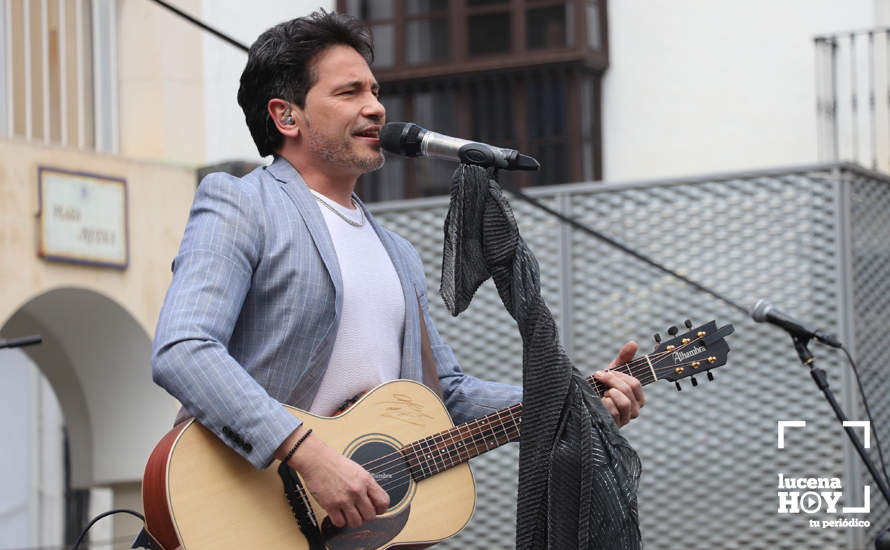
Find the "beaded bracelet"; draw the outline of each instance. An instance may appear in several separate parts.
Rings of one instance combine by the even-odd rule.
[[[306,431],[306,432],[295,444],[288,453],[283,461],[284,464],[287,464],[291,458],[298,448],[304,441],[312,432],[311,428]]]

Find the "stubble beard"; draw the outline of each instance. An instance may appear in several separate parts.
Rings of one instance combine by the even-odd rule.
[[[383,153],[379,150],[374,154],[365,156],[354,150],[351,143],[347,141],[339,141],[329,138],[314,130],[309,126],[306,133],[308,149],[327,162],[339,167],[360,170],[362,174],[380,169],[384,164],[385,160]]]

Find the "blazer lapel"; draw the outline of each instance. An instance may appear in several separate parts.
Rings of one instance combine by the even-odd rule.
[[[327,270],[335,289],[336,325],[338,325],[342,307],[343,284],[335,249],[325,222],[314,197],[301,176],[293,166],[284,157],[276,156],[272,164],[265,168],[274,178],[283,184],[282,189],[292,199],[299,210]]]

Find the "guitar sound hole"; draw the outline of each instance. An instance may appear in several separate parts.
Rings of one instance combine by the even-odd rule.
[[[388,493],[390,500],[390,509],[398,506],[408,493],[411,483],[411,477],[405,461],[398,449],[386,443],[378,441],[372,441],[361,444],[351,455],[352,459],[367,469],[381,487]]]

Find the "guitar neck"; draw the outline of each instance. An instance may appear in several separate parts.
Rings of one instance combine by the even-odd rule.
[[[401,452],[408,464],[413,478],[418,481],[446,470],[495,448],[519,439],[521,422],[522,404],[519,403],[472,421],[432,435],[404,446]],[[609,369],[625,372],[637,378],[644,385],[655,382],[657,378],[647,355]],[[592,377],[586,378],[600,398],[610,388]]]

